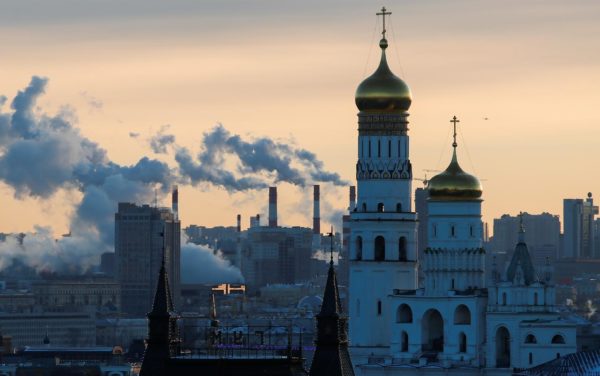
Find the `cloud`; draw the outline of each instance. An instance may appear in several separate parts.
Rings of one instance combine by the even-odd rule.
[[[175,157],[183,176],[190,178],[192,184],[209,183],[219,186],[231,191],[263,188],[276,183],[284,182],[300,186],[305,186],[312,182],[325,182],[340,186],[349,184],[336,173],[325,171],[323,162],[318,159],[315,154],[306,150],[297,148],[292,145],[264,137],[245,139],[238,135],[231,134],[225,127],[219,124],[203,135],[200,152],[194,159],[188,149],[178,146]],[[228,167],[230,163],[235,163],[235,168]]]
[[[104,105],[103,101],[93,96],[86,91],[83,91],[79,93],[87,103],[90,108],[96,110],[100,110],[102,109]]]
[[[200,151],[194,158],[188,149],[176,145],[174,135],[167,133],[170,126],[164,126],[149,141],[154,153],[172,153],[178,168],[172,168],[163,161],[143,156],[134,164],[126,165],[113,162],[102,147],[82,135],[76,126],[77,116],[71,108],[64,106],[55,114],[49,114],[37,107],[37,100],[45,91],[49,79],[34,76],[27,87],[17,93],[11,103],[12,113],[0,112],[0,181],[12,187],[16,199],[30,197],[47,200],[60,190],[76,190],[82,193],[80,202],[76,203],[70,219],[71,236],[53,240],[51,229],[39,227],[33,232],[26,234],[23,244],[9,240],[0,246],[0,268],[10,265],[11,258],[23,258],[25,264],[39,271],[46,270],[56,272],[84,272],[92,265],[98,264],[100,254],[114,249],[114,216],[119,202],[148,203],[157,191],[163,195],[167,194],[174,183],[199,185],[203,184],[222,187],[230,191],[244,191],[263,188],[282,181],[302,187],[313,181],[342,185],[346,183],[335,173],[324,170],[324,166],[314,153],[267,137],[245,138],[231,133],[220,124],[203,135]],[[193,274],[199,274],[211,281],[221,275],[232,280],[241,278],[240,272],[211,251],[187,244],[182,247],[183,268],[196,265]],[[196,273],[205,265],[209,265],[207,273]],[[2,96],[0,107],[8,100]],[[131,132],[130,137],[136,138],[139,134]]]
[[[19,198],[32,197],[47,199],[61,189],[77,189],[83,193],[82,199],[76,206],[71,221],[72,236],[54,241],[48,229],[38,228],[35,232],[26,234],[26,240],[19,249],[10,241],[2,244],[3,257],[24,256],[28,265],[39,270],[51,268],[55,271],[85,271],[89,265],[98,263],[100,253],[113,249],[114,231],[114,215],[119,201],[147,202],[158,187],[165,194],[177,176],[164,162],[144,157],[132,165],[120,165],[110,160],[105,150],[94,142],[82,136],[75,126],[76,116],[68,107],[64,107],[55,115],[34,112],[37,100],[44,92],[48,82],[47,78],[33,77],[26,88],[18,92],[11,104],[12,114],[0,113],[0,180],[13,188],[15,197]],[[8,265],[6,259],[0,265]],[[67,260],[72,260],[66,268]],[[18,253],[22,247],[24,253]],[[5,248],[12,247],[12,252]]]
[[[168,125],[163,125],[160,129],[155,135],[150,138],[149,142],[152,149],[156,154],[167,154],[167,147],[175,143],[175,136],[171,134],[164,133],[171,127]]]

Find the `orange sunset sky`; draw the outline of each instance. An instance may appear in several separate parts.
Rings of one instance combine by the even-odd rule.
[[[596,0],[424,0],[376,2],[370,0],[274,1],[115,1],[8,1],[0,0],[0,94],[8,98],[1,112],[11,112],[10,101],[36,74],[50,79],[45,95],[37,102],[40,111],[55,114],[67,105],[76,115],[76,123],[82,134],[105,149],[112,161],[130,165],[143,156],[160,159],[175,167],[173,155],[154,154],[146,141],[167,124],[180,145],[198,153],[202,134],[220,123],[231,132],[247,138],[267,136],[315,152],[327,169],[354,183],[356,155],[357,121],[354,94],[357,85],[375,69],[379,58],[378,43],[380,24],[375,14],[384,4],[392,13],[388,30],[388,61],[392,70],[410,85],[414,99],[410,111],[411,160],[415,177],[424,178],[424,170],[443,170],[450,160],[450,117],[460,117],[459,158],[464,169],[483,180],[484,220],[489,222],[503,214],[548,212],[562,215],[562,198],[582,198],[590,191],[600,196],[600,110],[600,3]],[[184,225],[235,225],[235,214],[241,213],[246,228],[249,216],[259,212],[266,218],[267,190],[232,193],[213,186],[180,185],[180,216]],[[51,226],[55,234],[68,233],[70,216],[81,195],[76,189],[62,189],[49,198],[16,197],[13,188],[0,181],[0,232],[31,231],[35,225]],[[311,226],[311,190],[282,183],[279,187],[279,218],[281,224]],[[347,206],[347,190],[322,183],[323,216]],[[163,204],[168,205],[167,196],[160,197]]]

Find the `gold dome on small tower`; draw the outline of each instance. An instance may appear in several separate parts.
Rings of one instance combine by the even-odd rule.
[[[456,123],[460,121],[455,117],[450,121],[454,123],[454,131],[453,154],[452,159],[446,170],[430,179],[427,187],[430,199],[443,201],[446,200],[468,201],[473,200],[479,200],[482,195],[482,187],[480,181],[474,176],[465,172],[458,163],[456,149],[457,145],[456,140]]]
[[[387,63],[385,51],[388,46],[388,42],[385,36],[386,31],[385,26],[385,16],[392,14],[383,7],[381,13],[376,13],[383,16],[383,25],[382,38],[379,44],[382,51],[379,65],[376,71],[359,85],[356,91],[355,98],[355,103],[360,111],[373,112],[403,112],[408,110],[411,104],[412,98],[410,89],[404,81],[392,73]]]

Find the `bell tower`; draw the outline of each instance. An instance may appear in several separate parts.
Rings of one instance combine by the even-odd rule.
[[[357,87],[355,101],[358,108],[358,160],[356,166],[356,175],[358,191],[357,202],[350,214],[351,237],[350,241],[349,300],[350,332],[350,345],[353,356],[358,358],[387,353],[390,343],[389,324],[393,319],[390,315],[387,300],[388,296],[400,290],[415,290],[417,286],[417,216],[412,207],[412,170],[409,157],[408,112],[411,102],[411,93],[407,84],[391,72],[386,59],[386,51],[388,44],[386,37],[386,17],[392,13],[383,8],[377,15],[383,18],[382,38],[379,43],[381,58],[377,70]]]

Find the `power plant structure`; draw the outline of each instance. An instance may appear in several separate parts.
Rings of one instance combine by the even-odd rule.
[[[241,259],[242,273],[249,289],[258,288],[270,284],[288,284],[308,281],[319,272],[318,268],[319,260],[313,260],[313,254],[320,249],[321,243],[320,220],[320,187],[316,184],[313,188],[313,228],[299,226],[285,227],[279,225],[278,216],[277,187],[269,187],[268,226],[261,226],[259,214],[250,220],[251,226],[247,230]],[[316,267],[308,267],[312,264]]]

